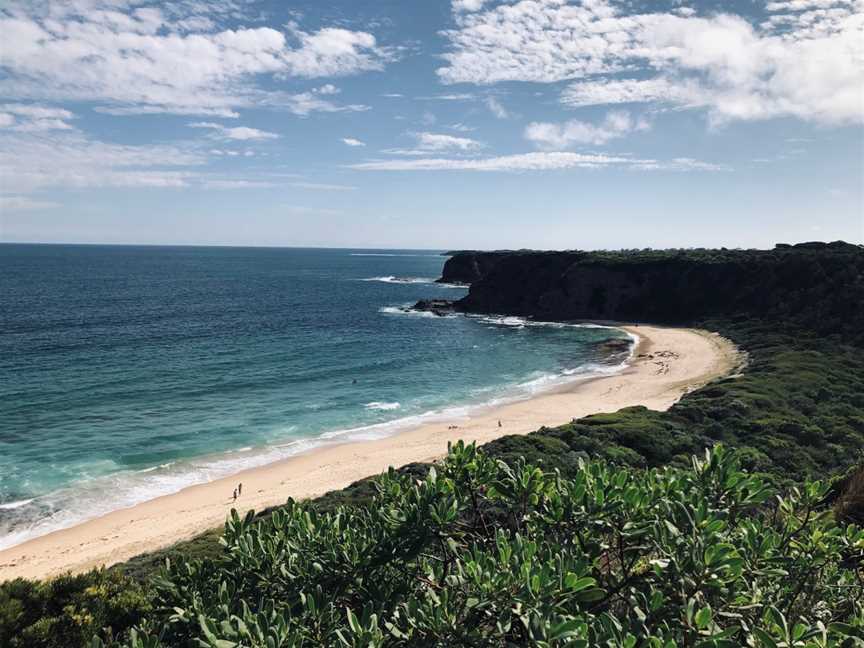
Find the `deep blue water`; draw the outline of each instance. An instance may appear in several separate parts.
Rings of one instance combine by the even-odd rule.
[[[0,547],[189,485],[286,456],[330,438],[381,436],[422,418],[458,414],[458,408],[524,395],[593,370],[611,370],[624,358],[603,356],[599,342],[625,334],[612,329],[535,325],[514,318],[448,317],[401,313],[398,307],[425,297],[460,297],[465,290],[433,284],[445,260],[438,252],[311,249],[0,245]],[[412,278],[407,283],[391,282],[387,277]]]

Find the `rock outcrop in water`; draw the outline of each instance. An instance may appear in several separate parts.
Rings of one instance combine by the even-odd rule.
[[[418,310],[430,312],[436,315],[441,316],[451,315],[456,312],[454,300],[434,299],[425,299],[417,302],[413,308],[413,310]]]
[[[564,251],[456,252],[445,264],[442,281],[465,281],[472,284],[468,295],[451,306],[457,311],[528,316],[546,320],[612,320],[683,324],[714,317],[770,318],[775,321],[796,321],[815,331],[838,332],[864,343],[864,247],[840,242],[779,245],[772,250],[642,250],[611,252]]]

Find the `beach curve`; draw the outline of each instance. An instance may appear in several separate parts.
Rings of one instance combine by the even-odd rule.
[[[684,394],[730,372],[740,364],[740,354],[730,341],[704,330],[632,325],[619,326],[639,339],[631,365],[620,374],[596,377],[524,400],[487,408],[462,419],[429,422],[387,438],[332,445],[204,484],[197,485],[27,541],[0,552],[0,581],[17,577],[42,578],[118,563],[140,554],[160,549],[222,524],[233,505],[241,512],[281,504],[289,497],[304,499],[342,488],[359,479],[382,472],[390,466],[435,460],[446,453],[448,443],[460,439],[484,443],[505,435],[529,433],[543,426],[552,427],[589,414],[615,411],[627,406],[642,405],[657,410],[666,410]],[[243,482],[243,494],[235,505],[230,494],[237,482]]]

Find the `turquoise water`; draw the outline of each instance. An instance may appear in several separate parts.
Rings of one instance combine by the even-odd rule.
[[[445,259],[437,252],[304,249],[0,245],[0,547],[198,483],[266,463],[333,440],[375,438],[425,420],[463,415],[476,405],[517,398],[599,371],[617,371],[626,358],[602,350],[602,341],[627,335],[614,329],[541,324],[503,317],[442,317],[399,310],[421,298],[462,296],[464,289],[434,284]]]

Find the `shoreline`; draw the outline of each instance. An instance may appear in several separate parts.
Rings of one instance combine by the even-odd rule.
[[[387,467],[434,460],[445,454],[448,442],[460,439],[480,445],[502,436],[532,432],[543,426],[553,427],[593,413],[616,411],[626,406],[641,405],[658,410],[667,409],[684,394],[734,370],[740,363],[740,354],[731,342],[708,331],[608,323],[638,338],[627,369],[607,376],[594,376],[543,392],[526,399],[479,408],[469,416],[422,423],[391,436],[367,441],[353,440],[313,448],[301,454],[196,485],[53,532],[0,551],[0,581],[17,577],[45,578],[69,571],[80,572],[102,565],[111,565],[192,537],[211,528],[221,526],[233,506],[241,513],[283,503],[289,496],[300,500],[343,488],[356,480],[386,471]],[[244,494],[234,503],[232,489],[242,481]]]
[[[360,441],[370,441],[397,435],[420,426],[440,422],[452,423],[488,411],[492,408],[571,388],[576,384],[623,371],[629,366],[639,340],[637,336],[624,331],[613,322],[588,321],[570,322],[533,322],[524,318],[477,314],[464,316],[497,325],[521,328],[526,326],[596,328],[624,333],[629,347],[624,359],[618,352],[615,364],[586,362],[575,369],[565,369],[558,373],[541,372],[539,377],[494,386],[491,393],[475,400],[459,400],[414,413],[403,413],[399,403],[394,403],[397,417],[389,420],[360,423],[356,420],[338,427],[323,430],[316,435],[272,440],[265,445],[236,448],[167,460],[163,463],[142,468],[127,468],[83,482],[76,493],[74,484],[28,499],[0,504],[0,513],[66,491],[80,504],[74,512],[61,510],[57,520],[53,515],[37,521],[27,530],[17,529],[0,538],[0,553],[52,533],[74,527],[123,509],[127,509],[164,496],[175,494],[189,487],[211,482],[327,447]],[[409,311],[414,314],[435,319],[439,317],[429,312]],[[371,405],[391,405],[387,403],[366,403],[366,409]],[[100,493],[111,493],[103,500]],[[147,473],[146,483],[139,477]]]

